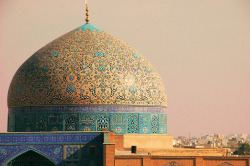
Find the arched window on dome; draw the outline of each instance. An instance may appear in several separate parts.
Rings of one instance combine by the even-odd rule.
[[[107,129],[109,132],[109,120],[106,116],[102,115],[99,117],[98,116],[97,123],[97,131],[102,131],[103,128]]]
[[[138,133],[138,114],[129,114],[128,117],[128,121],[127,132],[130,133]]]
[[[151,132],[155,134],[159,133],[158,132],[158,115],[154,114],[151,116]]]
[[[77,114],[65,114],[65,118],[64,119],[65,123],[65,127],[64,130],[67,131],[78,131],[78,121]]]
[[[47,131],[47,117],[44,115],[37,115],[36,122],[36,131]]]

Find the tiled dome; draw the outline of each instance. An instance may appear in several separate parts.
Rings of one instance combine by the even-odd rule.
[[[14,77],[9,88],[8,101],[9,107],[30,106],[76,105],[124,105],[159,106],[167,107],[167,102],[166,95],[163,84],[159,75],[154,68],[141,54],[119,39],[90,24],[86,24],[58,38],[39,50],[33,55],[19,68]]]

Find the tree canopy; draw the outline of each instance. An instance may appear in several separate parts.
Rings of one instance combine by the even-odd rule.
[[[239,150],[234,151],[234,153],[232,154],[239,155],[250,155],[250,145],[248,143],[244,143],[240,145],[238,149]]]

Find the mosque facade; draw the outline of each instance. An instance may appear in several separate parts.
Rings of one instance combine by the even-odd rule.
[[[155,69],[140,53],[124,42],[99,28],[90,24],[86,24],[77,28],[54,40],[36,52],[18,69],[11,82],[8,95],[8,133],[0,133],[0,164],[4,166],[46,166],[52,166],[56,165],[63,166],[89,166],[140,165],[146,166],[153,165],[175,166],[186,165],[203,165],[207,159],[196,157],[183,157],[153,156],[148,152],[136,153],[136,147],[145,148],[172,149],[172,136],[167,135],[167,98],[165,89],[161,78]],[[219,158],[210,160],[218,161],[225,166],[232,161],[237,164],[233,159]],[[238,158],[241,164],[249,164],[249,158]],[[134,153],[129,153],[132,146]],[[219,154],[227,155],[224,151]],[[214,161],[214,165],[219,165]]]

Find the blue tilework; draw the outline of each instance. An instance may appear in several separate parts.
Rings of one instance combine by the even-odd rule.
[[[116,134],[136,133],[143,134],[167,134],[167,125],[166,121],[167,117],[166,114],[137,113],[103,113],[95,112],[88,113],[82,112],[54,113],[38,113],[15,113],[14,116],[10,112],[12,118],[16,120],[9,120],[9,126],[12,126],[12,131],[21,132],[46,131],[100,131],[104,128],[107,128],[108,131],[115,131]],[[130,116],[135,115],[132,117]]]
[[[65,150],[65,155],[64,159],[69,160],[80,160],[81,158],[81,149],[80,145],[66,145],[64,146]]]
[[[15,114],[8,114],[8,131],[15,131]]]
[[[95,114],[93,113],[80,113],[79,118],[79,130],[82,131],[95,131],[96,129],[96,125]]]
[[[138,114],[128,114],[127,117],[128,120],[126,121],[128,121],[127,126],[127,133],[138,133],[138,126],[139,128],[138,119]]]
[[[159,133],[158,132],[158,114],[151,114],[151,132],[155,134]]]
[[[29,149],[34,149],[34,150],[46,155],[48,157],[58,164],[63,162],[63,145],[0,145],[0,165],[4,164],[6,162],[17,155]]]
[[[139,129],[139,133],[150,134],[151,134],[151,114],[139,114],[139,126],[140,124]]]
[[[78,131],[78,114],[76,113],[66,113],[68,114],[64,114],[64,131]]]
[[[107,114],[98,114],[96,120],[96,131],[102,131],[102,128],[106,128],[109,132],[110,128],[109,115]]]
[[[120,105],[88,105],[84,106],[39,106],[19,107],[9,107],[9,113],[27,113],[34,112],[41,113],[41,112],[45,113],[58,112],[56,113],[71,112],[95,112],[106,113],[110,112],[125,113],[166,113],[166,107],[154,106],[138,106]]]
[[[83,32],[88,29],[89,30],[92,32],[93,32],[93,30],[99,31],[103,31],[103,30],[97,27],[90,24],[85,24],[81,26],[76,29],[78,32],[78,30],[82,30]]]
[[[114,114],[110,114],[110,121],[111,131],[115,131],[116,134],[126,134],[127,132],[127,118],[126,114],[112,113]]]
[[[39,144],[43,143],[50,144],[71,144],[80,143],[99,142],[103,142],[103,138],[102,133],[86,133],[82,134],[76,133],[73,134],[63,133],[58,134],[54,133],[44,133],[36,134],[32,133],[26,134],[14,133],[16,134],[0,134],[0,145],[4,145],[21,144]]]
[[[167,133],[167,114],[160,114],[158,115],[159,117],[159,129],[158,133],[161,134]]]

